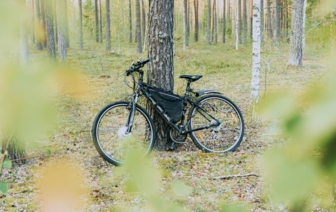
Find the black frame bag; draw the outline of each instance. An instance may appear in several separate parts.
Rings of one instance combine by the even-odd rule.
[[[171,119],[171,121],[175,123],[181,120],[183,113],[183,98],[180,96],[156,87],[149,87],[148,90],[151,96],[156,102],[155,104],[159,105],[164,111]]]

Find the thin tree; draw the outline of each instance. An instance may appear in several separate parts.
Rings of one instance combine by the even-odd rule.
[[[152,60],[148,66],[148,82],[153,85],[157,86],[167,91],[173,91],[174,89],[174,35],[173,36],[174,28],[174,0],[149,0],[149,8],[148,45],[148,56],[152,58]],[[157,134],[156,148],[160,150],[164,150],[169,139],[169,126],[156,111],[151,104],[147,104],[149,113],[153,119]]]
[[[40,0],[35,0],[36,12],[37,19],[38,25],[38,27],[42,27],[41,15],[40,4]],[[42,37],[41,33],[34,33],[37,34],[36,41],[36,46],[37,50],[42,50],[43,48],[42,44],[43,36]]]
[[[207,43],[210,44],[211,42],[211,0],[208,0],[208,4],[207,17]]]
[[[106,51],[111,51],[111,43],[110,26],[110,0],[106,0]]]
[[[241,7],[242,9],[241,4],[241,0],[238,0],[237,9],[236,7],[237,11],[237,33],[239,44],[243,43],[242,42],[242,24]]]
[[[260,0],[260,23],[261,37],[261,41],[263,44],[264,38],[264,0]]]
[[[64,5],[64,27],[65,31],[66,45],[67,49],[70,45],[69,38],[70,40],[69,33],[68,18],[68,9],[67,0],[65,0]]]
[[[274,21],[274,29],[273,36],[275,44],[280,42],[280,37],[281,21],[281,1],[279,0],[275,0],[274,3],[275,12]]]
[[[43,30],[43,31],[40,32],[43,34],[43,38],[41,43],[44,49],[45,48],[47,47],[46,32],[46,13],[45,0],[41,0],[40,2],[40,6],[41,22]]]
[[[260,0],[254,0],[253,5],[253,37],[252,58],[252,70],[251,91],[251,96],[252,102],[253,112],[252,116],[255,121],[256,118],[256,111],[255,109],[258,102],[259,97],[260,77],[261,56],[260,53],[261,42],[260,29]]]
[[[244,43],[246,42],[247,38],[248,31],[247,22],[247,4],[246,0],[243,0],[243,14],[242,19],[243,17],[242,23],[243,33],[243,37]]]
[[[304,8],[304,1],[306,0],[293,0],[292,5],[292,10],[291,27],[290,48],[290,52],[289,59],[287,65],[298,66],[302,66],[303,52],[303,38]]]
[[[199,5],[198,0],[194,0],[194,41],[197,42],[198,42],[199,32],[199,19],[198,21],[199,13]]]
[[[142,43],[141,26],[140,4],[140,0],[136,0],[136,30],[137,34],[136,38],[137,44],[137,53],[142,53]]]
[[[54,17],[53,16],[54,24],[54,34],[55,32],[54,38],[55,36],[55,41],[57,44],[58,40],[58,31],[57,16],[57,0],[53,0],[53,9],[54,9],[53,13]]]
[[[146,35],[145,37],[146,31],[146,16],[145,7],[144,0],[141,0],[141,4],[142,10],[141,15],[142,13],[142,18],[141,22],[142,26],[141,28],[142,32],[141,33],[142,37],[142,41],[145,46]]]
[[[98,44],[99,40],[99,27],[98,12],[98,3],[97,1],[99,0],[94,0],[94,8],[95,24],[95,35],[96,41]]]
[[[272,39],[272,33],[273,35],[272,29],[272,25],[271,10],[271,4],[270,0],[266,0],[267,14],[267,22],[268,38],[271,39]]]
[[[183,0],[183,50],[186,51],[186,47],[188,46],[188,42],[187,27],[188,23],[187,16],[187,0]]]
[[[98,0],[99,4],[99,12],[98,10],[99,16],[99,42],[101,43],[103,42],[103,38],[102,27],[103,29],[102,22],[102,7],[101,0]]]
[[[133,33],[132,29],[133,31],[132,26],[132,7],[131,0],[129,0],[129,41],[131,44],[133,39],[132,36],[132,31]]]
[[[54,23],[53,16],[54,18],[53,12],[54,12],[53,8],[53,4],[52,0],[45,0],[46,14],[46,22],[47,40],[47,47],[49,56],[52,60],[56,60],[56,52],[54,32]]]
[[[82,19],[83,21],[82,16],[82,0],[78,0],[79,16],[79,49],[82,50],[83,50],[83,28]]]
[[[223,0],[223,22],[222,37],[222,43],[225,43],[226,41],[226,0]]]
[[[34,30],[35,26],[35,14],[34,16],[35,10],[35,5],[34,0],[30,0],[30,38],[32,43],[35,43],[35,34]]]
[[[217,3],[216,5],[217,0],[213,0],[212,15],[212,42],[213,40],[216,44],[217,42]]]
[[[59,57],[60,61],[66,61],[67,59],[66,40],[66,21],[67,21],[66,17],[64,13],[67,11],[65,10],[66,4],[66,0],[61,0],[59,1],[58,16],[58,31],[58,49]]]

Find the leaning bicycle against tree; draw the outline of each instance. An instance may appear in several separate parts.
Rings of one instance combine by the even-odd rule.
[[[191,83],[200,79],[203,75],[181,75],[180,78],[185,79],[187,84],[184,96],[180,96],[148,84],[143,81],[144,71],[140,69],[151,60],[147,59],[145,60],[140,60],[132,64],[131,68],[126,71],[126,75],[131,76],[136,87],[129,101],[117,101],[106,106],[99,112],[94,121],[92,129],[92,134],[94,145],[101,156],[107,161],[115,165],[122,165],[126,151],[133,145],[139,147],[140,145],[144,155],[148,154],[152,149],[154,145],[156,137],[156,131],[152,120],[148,113],[144,108],[137,104],[139,96],[143,95],[155,107],[158,112],[169,125],[170,136],[172,140],[177,143],[184,143],[189,133],[192,140],[198,148],[205,152],[211,152],[222,153],[235,150],[240,144],[243,138],[244,130],[244,123],[242,115],[238,107],[230,100],[214,90],[204,90],[196,92],[190,87]],[[130,137],[134,142],[126,142]],[[136,81],[134,75],[138,74],[138,80]],[[192,96],[196,97],[196,101],[193,100]],[[186,108],[190,108],[188,112]]]

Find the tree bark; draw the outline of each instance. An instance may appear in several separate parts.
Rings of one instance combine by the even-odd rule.
[[[137,44],[137,53],[142,53],[142,43],[141,26],[140,4],[140,0],[136,0],[136,30],[137,34],[136,38]]]
[[[246,0],[243,0],[243,17],[242,15],[243,19],[242,22],[243,28],[242,26],[243,30],[243,42],[246,43],[247,39],[248,30],[247,23],[247,4]]]
[[[54,32],[54,28],[53,11],[54,13],[53,6],[53,1],[51,0],[45,0],[46,6],[46,19],[47,43],[47,47],[49,56],[52,60],[56,60],[56,52]]]
[[[261,37],[261,43],[263,43],[264,39],[264,0],[261,0],[260,3],[260,29],[261,33],[260,31]]]
[[[304,7],[304,1],[306,0],[293,0],[292,9],[291,27],[290,48],[290,52],[289,59],[287,64],[289,65],[296,66],[302,66],[303,52],[303,37]]]
[[[67,0],[63,0],[65,1],[64,4],[64,27],[65,33],[66,47],[68,48],[70,47],[69,38],[70,40],[69,35],[68,19],[68,9]]]
[[[95,31],[96,41],[98,44],[99,40],[99,27],[98,12],[98,3],[97,1],[99,0],[94,0],[94,8],[95,24]]]
[[[208,4],[207,17],[207,44],[210,44],[211,42],[211,0],[208,0]]]
[[[103,29],[102,22],[102,7],[101,0],[98,0],[99,4],[99,12],[98,10],[99,14],[99,42],[102,43],[103,41],[103,35],[102,30],[103,32],[102,27]]]
[[[141,31],[142,39],[142,43],[145,44],[145,40],[146,36],[145,37],[146,31],[146,16],[145,7],[144,0],[141,0],[142,13],[141,11],[142,16],[141,25],[142,23]]]
[[[270,39],[272,39],[272,33],[273,35],[272,29],[272,25],[271,10],[271,5],[270,0],[266,0],[267,4],[266,3],[267,11],[267,21],[268,37]]]
[[[188,42],[187,27],[188,23],[187,16],[188,11],[187,10],[187,0],[183,0],[183,50],[186,51],[186,47],[189,45]]]
[[[36,12],[37,19],[38,25],[38,27],[42,27],[41,15],[40,4],[40,0],[35,0]],[[37,50],[42,50],[43,48],[42,44],[43,36],[40,32],[38,32],[34,34],[37,34],[36,41],[36,46]]]
[[[255,109],[258,102],[259,97],[260,77],[260,69],[261,61],[260,48],[261,44],[260,27],[260,0],[254,0],[253,9],[253,45],[252,54],[252,70],[251,91],[251,95],[253,111],[252,114],[252,118],[255,119],[256,115],[255,115],[256,110]]]
[[[132,35],[133,31],[132,26],[132,7],[131,0],[129,0],[129,41],[131,44],[133,40]]]
[[[106,0],[106,51],[111,51],[111,43],[110,26],[110,0]]]
[[[161,88],[167,91],[174,91],[174,62],[173,58],[174,52],[174,0],[149,0],[149,25],[148,30],[149,34],[148,39],[148,56],[152,58],[152,60],[148,66],[148,83]],[[149,113],[153,119],[157,132],[156,148],[159,150],[165,149],[168,140],[170,142],[169,133],[169,126],[156,111],[150,103],[147,104]]]
[[[242,42],[242,23],[241,16],[242,18],[241,13],[241,0],[238,0],[237,11],[237,33],[239,44],[243,43]]]
[[[34,30],[35,26],[35,4],[34,0],[30,0],[30,38],[32,43],[35,43],[35,34]]]
[[[58,30],[58,49],[59,57],[60,61],[66,61],[67,59],[66,40],[66,26],[65,28],[66,22],[67,20],[65,15],[63,14],[67,11],[65,10],[66,2],[65,0],[61,0],[59,1],[58,18],[59,18],[58,25],[59,29]]]
[[[198,0],[194,0],[194,41],[197,42],[198,42],[199,32],[199,21],[198,17],[199,13],[199,5]]]
[[[279,43],[280,41],[280,37],[281,21],[281,4],[280,0],[275,0],[274,3],[275,13],[275,17],[274,24],[275,22],[274,31],[274,36],[273,36],[275,43]]]
[[[82,50],[83,50],[83,28],[82,19],[83,21],[82,16],[82,0],[78,0],[79,14],[79,49]]]
[[[222,37],[222,43],[225,43],[226,41],[226,0],[223,0],[223,22]]]

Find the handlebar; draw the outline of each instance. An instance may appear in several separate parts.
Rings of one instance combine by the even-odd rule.
[[[143,67],[144,65],[150,61],[151,61],[151,58],[147,58],[149,59],[141,60],[137,61],[136,63],[132,63],[131,69],[130,67],[127,71],[126,69],[126,76],[128,76],[134,72],[135,71],[139,72],[139,69]]]

